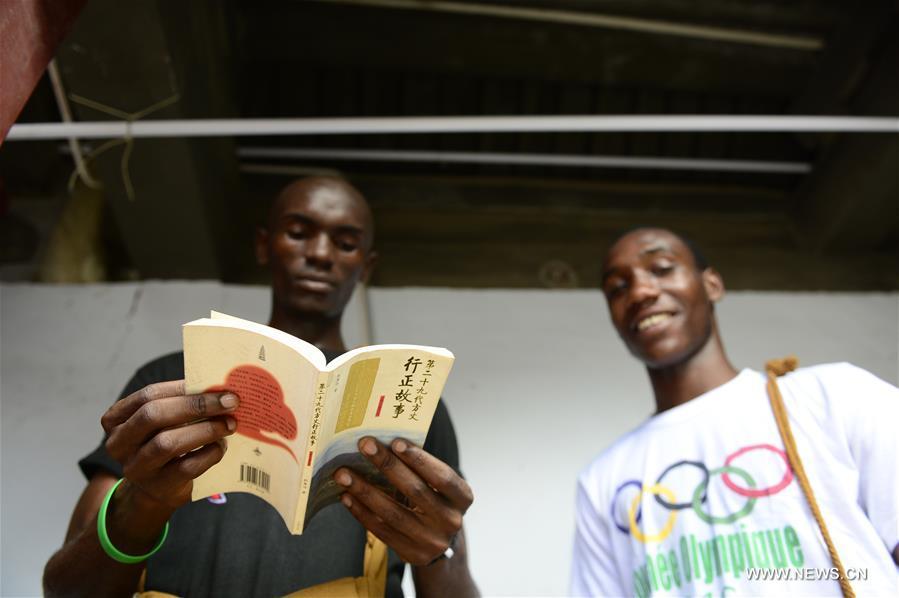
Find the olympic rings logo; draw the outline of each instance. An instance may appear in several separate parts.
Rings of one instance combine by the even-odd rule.
[[[757,444],[744,447],[727,456],[723,466],[711,470],[701,461],[683,460],[673,463],[664,470],[653,485],[646,487],[638,480],[628,480],[619,485],[614,494],[611,506],[611,520],[622,533],[629,534],[642,543],[661,542],[670,535],[674,528],[679,512],[691,508],[701,520],[709,524],[729,524],[750,515],[759,497],[775,495],[785,489],[793,481],[793,472],[784,451],[770,444]],[[772,452],[779,456],[785,465],[785,473],[777,483],[765,488],[757,488],[756,480],[745,470],[732,464],[736,459],[758,449]],[[724,485],[732,492],[747,499],[742,507],[731,513],[723,515],[713,515],[705,506],[708,502],[708,488],[712,479],[720,475]],[[679,503],[675,492],[663,483],[667,475],[681,467],[697,468],[702,473],[702,478],[689,498]],[[670,512],[661,529],[653,533],[647,533],[640,526],[642,515],[642,500],[645,495],[653,496],[656,503]],[[637,493],[627,504],[627,522],[621,522],[616,516],[616,509],[623,492],[629,487],[637,488]],[[734,476],[740,480],[742,485],[734,481]]]

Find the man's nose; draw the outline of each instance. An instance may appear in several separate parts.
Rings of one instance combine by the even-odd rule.
[[[631,302],[638,304],[649,300],[653,300],[658,297],[660,290],[658,280],[649,273],[643,272],[637,272],[634,276],[630,289],[630,296]]]
[[[333,261],[333,255],[334,247],[329,235],[325,232],[321,232],[309,238],[306,244],[306,248],[305,255],[308,260],[312,260],[318,263],[326,264],[330,265]]]

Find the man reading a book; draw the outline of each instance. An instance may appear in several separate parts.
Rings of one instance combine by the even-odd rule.
[[[899,417],[899,390],[865,371],[845,363],[821,365],[784,374],[795,364],[771,364],[771,399],[764,374],[748,369],[737,371],[725,354],[715,315],[715,303],[724,296],[723,279],[687,241],[667,230],[644,227],[622,235],[611,247],[603,264],[602,287],[614,326],[630,352],[646,366],[658,412],[603,452],[579,477],[571,590],[574,595],[839,595],[847,581],[859,595],[899,595],[899,465],[899,441],[894,429]],[[825,525],[813,518],[803,471],[814,493]],[[784,417],[775,418],[775,409],[787,419],[791,432],[782,432]],[[797,468],[792,446],[796,446],[803,466]],[[846,576],[838,573],[838,557]]]
[[[467,564],[462,522],[474,496],[460,474],[456,437],[445,406],[440,401],[423,449],[398,438],[388,447],[371,438],[362,438],[358,450],[385,475],[403,496],[389,496],[347,467],[336,470],[334,480],[345,489],[341,504],[330,505],[310,521],[302,536],[292,536],[275,510],[251,494],[236,493],[190,502],[193,480],[221,459],[236,425],[233,414],[241,399],[230,392],[185,396],[181,352],[152,361],[135,374],[116,403],[103,415],[104,443],[78,463],[89,481],[75,508],[63,547],[48,561],[44,577],[46,595],[130,595],[138,590],[185,596],[365,595],[374,594],[400,595],[405,562],[411,564],[417,595],[477,595]],[[272,302],[270,325],[317,345],[330,360],[346,351],[340,330],[341,317],[357,283],[367,279],[376,260],[373,244],[374,224],[368,203],[356,189],[340,179],[317,177],[292,182],[276,198],[267,223],[257,234],[256,259],[271,270]],[[102,506],[106,526],[97,526]]]

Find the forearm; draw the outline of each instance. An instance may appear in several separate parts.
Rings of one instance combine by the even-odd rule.
[[[116,561],[106,554],[100,543],[97,532],[97,515],[88,518],[79,529],[71,530],[64,546],[53,555],[45,567],[43,580],[45,596],[131,596],[137,589],[145,563],[125,564]],[[171,512],[138,496],[133,488],[123,484],[110,502],[106,520],[107,533],[113,545],[126,554],[139,555],[148,553],[157,541]]]
[[[481,596],[474,582],[466,565],[462,566],[448,562],[434,564],[428,567],[413,567],[413,577],[415,582],[416,594],[420,598],[443,597],[475,597]]]
[[[112,560],[101,548],[97,535],[95,525],[86,528],[75,538],[55,553],[45,567],[43,579],[44,594],[48,597],[61,596],[130,596],[137,590],[140,577],[144,569],[144,564],[125,565]]]

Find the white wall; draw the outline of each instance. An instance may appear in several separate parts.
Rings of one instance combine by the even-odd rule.
[[[560,595],[566,591],[573,522],[574,476],[600,449],[651,413],[652,403],[644,372],[626,353],[611,328],[600,293],[593,291],[489,291],[426,289],[373,289],[370,295],[375,341],[425,343],[450,347],[458,358],[445,394],[460,440],[463,470],[476,492],[476,501],[466,518],[472,571],[486,595]],[[91,286],[0,285],[0,466],[2,595],[38,595],[43,564],[61,542],[71,509],[84,483],[74,462],[97,444],[101,434],[98,419],[136,367],[151,357],[180,348],[180,323],[202,316],[211,308],[263,322],[269,313],[266,289],[203,283],[147,283]],[[819,294],[731,293],[718,309],[724,338],[735,365],[760,368],[766,358],[796,352],[805,364],[849,359],[895,384],[899,379],[896,338],[899,333],[899,294]],[[364,337],[357,301],[346,324],[349,344],[358,344]]]

